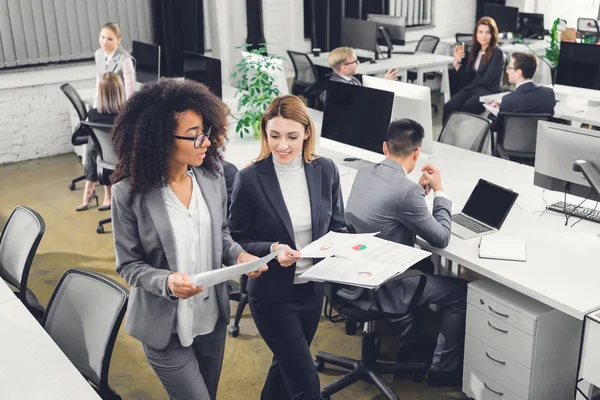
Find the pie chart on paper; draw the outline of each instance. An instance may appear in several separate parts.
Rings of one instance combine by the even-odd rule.
[[[356,251],[361,251],[366,250],[367,246],[362,244],[358,244],[352,247],[352,249]]]

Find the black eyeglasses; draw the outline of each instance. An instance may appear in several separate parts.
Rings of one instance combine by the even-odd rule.
[[[195,148],[201,148],[203,143],[210,134],[212,127],[211,125],[206,132],[202,132],[198,135],[194,137],[188,137],[175,135],[174,137],[177,139],[193,141],[194,147]]]
[[[356,64],[358,65],[360,63],[358,59],[353,60],[355,61],[345,63],[342,65],[349,65]]]

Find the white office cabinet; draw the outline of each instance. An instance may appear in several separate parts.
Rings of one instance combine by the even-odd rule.
[[[581,324],[576,319],[504,286],[489,280],[481,280],[469,284],[468,295],[463,382],[463,390],[469,397],[479,400],[495,399],[525,400],[572,399],[574,395],[579,344],[581,337]]]

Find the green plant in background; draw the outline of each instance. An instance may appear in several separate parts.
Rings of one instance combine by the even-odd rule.
[[[235,70],[230,77],[236,81],[235,86],[237,89],[235,96],[238,100],[238,111],[243,111],[236,125],[236,130],[242,138],[245,134],[249,134],[252,129],[256,138],[260,136],[259,124],[263,114],[268,106],[280,93],[279,89],[273,85],[275,78],[273,72],[276,70],[282,70],[280,61],[284,58],[276,55],[267,53],[266,43],[260,43],[258,49],[248,50],[249,44],[236,47],[255,55],[250,57],[244,57],[236,66]]]
[[[549,45],[546,49],[545,56],[544,58],[550,63],[551,68],[557,68],[558,62],[560,51],[560,41],[558,37],[558,27],[560,23],[560,18],[557,18],[554,22],[552,28]]]

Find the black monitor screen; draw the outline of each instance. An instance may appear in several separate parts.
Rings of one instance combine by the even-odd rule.
[[[517,32],[521,37],[525,38],[529,38],[544,39],[544,14],[526,13],[518,13],[518,25]]]
[[[214,94],[221,98],[222,94],[221,67],[221,61],[218,59],[207,57],[203,55],[191,52],[184,51],[183,56],[183,70],[185,79],[188,79],[205,84]]]
[[[483,4],[483,15],[492,18],[495,22],[497,26],[499,32],[517,32],[518,10],[520,10],[516,7],[511,7],[492,4]]]
[[[342,25],[342,34],[341,45],[359,49],[371,51],[375,52],[376,50],[377,33],[378,31],[376,22],[358,20],[349,18],[344,18]]]
[[[145,43],[136,41],[132,41],[132,55],[135,60],[136,78],[137,81],[142,83],[156,81],[160,78],[160,46]]]
[[[470,196],[462,211],[466,215],[497,229],[500,228],[513,205],[518,195],[517,193],[511,191],[481,179],[480,179]]]
[[[394,93],[350,84],[335,82],[330,82],[327,91],[327,99],[324,112],[321,136],[328,139],[369,151],[382,154],[382,145],[386,138],[387,129],[390,122],[394,98]]]
[[[566,42],[562,41],[561,45],[556,77],[556,84],[596,90],[600,90],[600,45]]]

